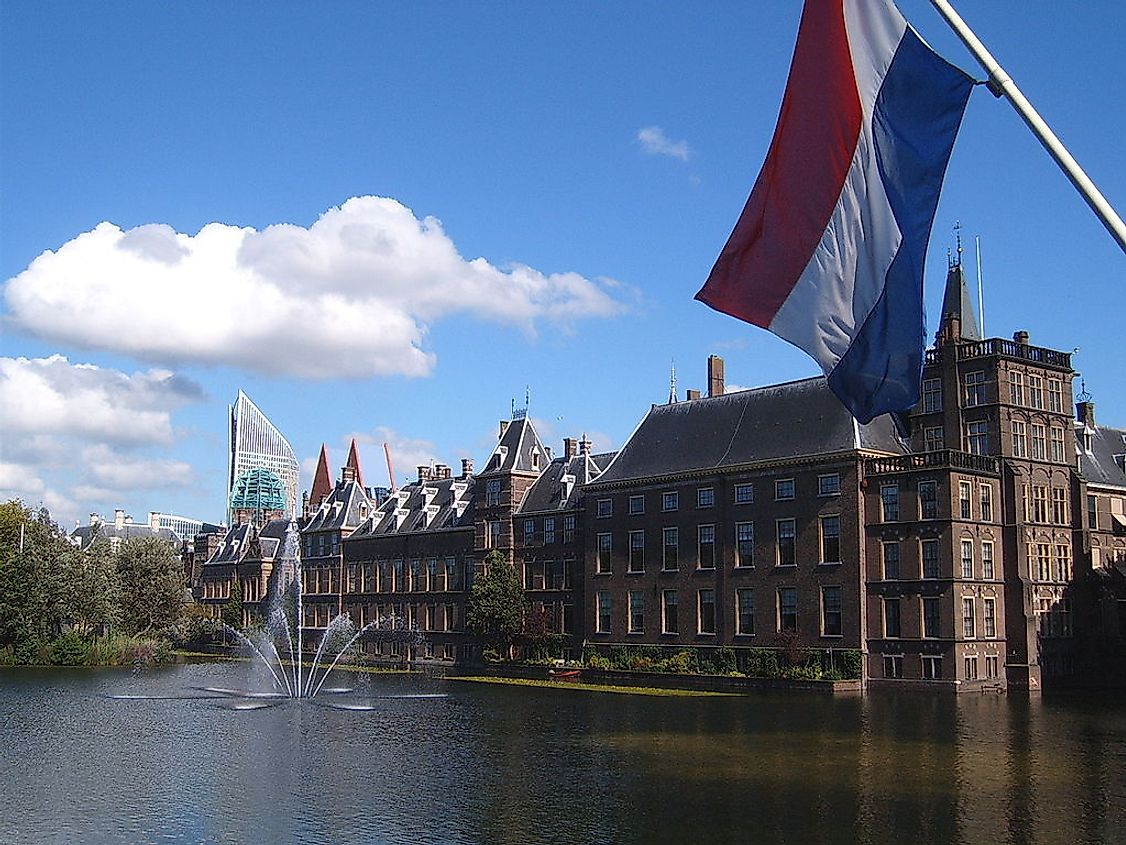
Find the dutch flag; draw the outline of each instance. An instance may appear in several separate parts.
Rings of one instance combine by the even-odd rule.
[[[807,352],[824,370],[830,387],[860,423],[886,412],[907,410],[918,402],[925,332],[922,290],[925,252],[945,170],[974,80],[933,52],[908,24],[890,0],[806,0],[777,127],[764,164],[740,218],[697,298],[715,309],[767,329]]]

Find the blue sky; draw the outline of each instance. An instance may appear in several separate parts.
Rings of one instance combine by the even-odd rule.
[[[586,432],[600,449],[620,446],[652,403],[665,401],[673,358],[681,390],[704,387],[706,355],[724,355],[729,385],[752,386],[817,374],[815,363],[782,341],[692,301],[750,192],[773,131],[800,15],[798,1],[751,4],[273,3],[5,3],[0,6],[0,303],[0,494],[47,505],[63,524],[120,506],[140,519],[151,509],[216,520],[224,513],[226,410],[240,386],[287,435],[309,473],[322,441],[337,468],[357,435],[369,483],[385,483],[381,443],[390,442],[400,482],[421,461],[483,460],[512,401],[531,391],[531,412],[548,444]],[[928,326],[933,331],[954,221],[961,221],[972,276],[974,236],[981,237],[987,334],[1005,337],[1026,328],[1033,343],[1071,351],[1104,424],[1126,427],[1121,363],[1125,257],[1011,109],[979,87],[973,95],[949,169],[927,260]],[[1126,208],[1123,3],[1055,4],[1046,0],[960,0],[956,6],[1121,214]],[[900,9],[934,48],[980,79],[981,70],[925,0],[901,0]],[[232,271],[233,243],[242,243],[255,272]],[[138,271],[140,253],[171,269],[154,276]],[[105,244],[128,231],[128,256]]]

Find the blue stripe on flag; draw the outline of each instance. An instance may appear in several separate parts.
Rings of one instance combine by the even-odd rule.
[[[922,289],[925,255],[945,171],[973,80],[937,55],[908,27],[891,63],[875,104],[873,119],[873,148],[885,190],[903,239],[887,273],[883,292],[847,351],[828,378],[829,386],[862,424],[887,411],[908,409],[918,402],[925,335]]]

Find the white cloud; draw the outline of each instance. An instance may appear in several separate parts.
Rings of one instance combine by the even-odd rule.
[[[101,443],[83,450],[81,456],[85,469],[85,475],[92,484],[104,489],[124,491],[140,489],[145,490],[164,489],[190,486],[195,480],[194,470],[185,462],[171,459],[130,456],[124,455]]]
[[[397,485],[402,486],[416,479],[418,466],[428,466],[437,462],[443,462],[439,455],[438,447],[430,440],[411,438],[384,426],[377,426],[373,432],[357,433],[345,438],[345,450],[353,436],[359,448],[361,465],[366,484],[370,486],[386,486],[388,477],[382,444],[388,443]],[[454,474],[460,473],[460,461],[453,468]],[[342,466],[347,452],[343,451],[339,462]]]
[[[420,219],[396,200],[369,196],[355,198],[325,212],[310,228],[281,223],[259,231],[212,222],[193,236],[156,223],[124,231],[107,221],[38,258],[5,285],[5,299],[12,323],[45,338],[132,355],[150,361],[222,363],[265,374],[318,378],[429,374],[436,361],[423,344],[430,324],[460,313],[517,327],[531,335],[542,319],[566,326],[581,318],[611,316],[624,310],[606,287],[574,273],[545,274],[520,264],[501,269],[480,258],[465,260],[435,218]]]
[[[667,137],[663,129],[657,126],[649,126],[638,130],[637,139],[640,143],[644,152],[651,154],[672,157],[686,162],[690,155],[690,151],[687,140],[673,141]]]

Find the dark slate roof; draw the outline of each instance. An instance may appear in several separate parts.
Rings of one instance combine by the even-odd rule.
[[[473,526],[472,494],[474,479],[470,477],[451,477],[410,483],[390,494],[374,513],[351,534],[352,538],[401,534]]]
[[[960,323],[960,337],[967,340],[983,340],[980,332],[965,278],[960,259],[957,263],[949,267],[939,321],[940,326],[948,316],[956,316]]]
[[[178,534],[170,529],[162,528],[155,531],[146,523],[128,523],[118,527],[112,522],[102,522],[97,524],[76,527],[70,534],[71,539],[81,549],[87,549],[94,541],[96,535],[104,539],[116,539],[124,541],[140,537],[156,537],[178,547],[183,542]]]
[[[503,472],[519,472],[538,473],[547,467],[549,460],[547,451],[541,442],[530,419],[525,416],[512,420],[508,425],[486,463],[481,475]]]
[[[348,530],[356,528],[366,521],[376,509],[376,504],[369,497],[365,488],[356,481],[341,481],[336,484],[332,491],[311,516],[310,520],[302,530],[309,532],[337,530]]]
[[[673,475],[682,473],[765,462],[783,461],[860,449],[887,454],[901,454],[907,451],[887,414],[865,425],[860,426],[828,388],[823,376],[673,404],[654,405],[595,485],[631,479]]]
[[[517,512],[525,514],[577,508],[583,486],[597,478],[608,463],[611,455],[594,456],[587,454],[579,454],[569,459],[562,457],[556,458],[527,490]]]
[[[1080,470],[1089,483],[1126,487],[1126,431],[1096,425],[1091,434],[1091,452],[1083,450],[1083,439],[1080,435],[1078,446],[1080,458]],[[1077,428],[1081,435],[1084,427],[1080,423]]]
[[[255,535],[252,526],[247,523],[231,526],[215,552],[204,565],[214,565],[238,563],[245,559],[254,544]],[[289,519],[275,519],[268,521],[257,533],[257,544],[260,551],[262,560],[274,560],[282,548],[290,522]]]

